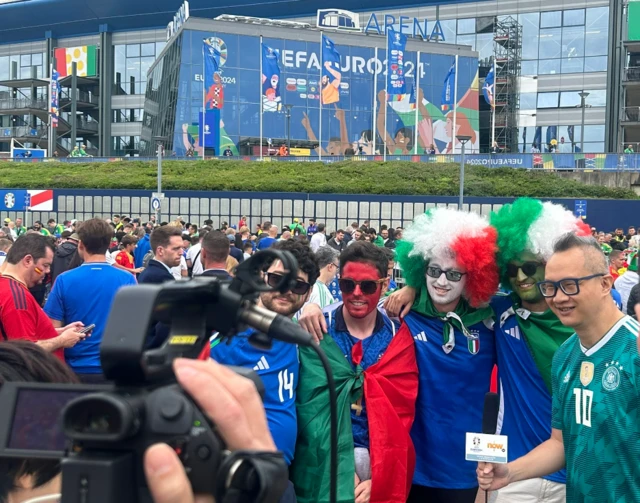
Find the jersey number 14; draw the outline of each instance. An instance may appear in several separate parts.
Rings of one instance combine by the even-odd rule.
[[[285,392],[288,390],[289,400],[293,399],[294,385],[294,374],[286,369],[278,372],[279,390],[279,398],[281,402],[285,402]]]
[[[574,388],[573,392],[575,396],[575,403],[576,423],[587,427],[591,427],[591,413],[593,401],[593,391],[579,388]]]

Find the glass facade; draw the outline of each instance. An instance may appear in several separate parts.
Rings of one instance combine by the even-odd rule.
[[[380,106],[385,86],[385,49],[379,49],[377,60],[374,48],[335,45],[341,56],[340,84],[335,103],[320,108],[320,75],[319,42],[264,37],[263,44],[280,51],[280,73],[276,89],[280,99],[278,104],[265,101],[263,117],[263,138],[283,143],[290,135],[292,146],[309,150],[308,155],[317,155],[315,146],[321,140],[322,155],[341,155],[350,149],[369,154],[378,153],[383,152],[382,138],[387,137],[387,149],[390,154],[410,153],[414,151],[416,125],[418,129],[418,153],[433,144],[437,152],[450,152],[453,112],[440,105],[445,78],[454,61],[454,56],[422,53],[419,66],[416,51],[405,51],[406,94],[399,95],[389,103],[385,136],[384,111]],[[219,79],[222,88],[223,102],[219,109],[219,137],[213,147],[218,154],[228,147],[236,154],[254,153],[246,143],[254,143],[260,134],[260,100],[264,98],[260,67],[261,50],[259,37],[233,34],[185,31],[152,70],[151,83],[147,88],[144,126],[149,128],[151,135],[171,137],[169,148],[182,156],[189,148],[198,153],[202,148],[199,131],[203,102],[203,39],[211,38],[221,53]],[[473,138],[467,150],[479,151],[478,117],[477,59],[459,56],[456,126],[459,134],[469,135]],[[203,125],[215,137],[216,123]],[[415,94],[417,67],[420,75],[419,91]],[[152,153],[153,145],[143,146],[144,153]],[[374,101],[378,109],[374,118]],[[291,106],[288,118],[287,106]]]
[[[135,43],[116,45],[114,47],[114,95],[133,94],[145,94],[147,81],[147,73],[149,69],[166,44],[163,42],[152,42],[148,43]]]

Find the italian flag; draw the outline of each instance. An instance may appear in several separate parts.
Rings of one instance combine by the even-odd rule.
[[[77,75],[84,77],[96,76],[96,46],[81,46],[83,47],[61,48],[55,49],[56,68],[59,73],[61,78],[72,75],[72,63],[76,61],[77,67]]]

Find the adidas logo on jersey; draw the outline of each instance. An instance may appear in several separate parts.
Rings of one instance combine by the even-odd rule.
[[[427,338],[425,332],[423,331],[421,332],[415,336],[414,335],[414,340],[418,341],[427,342]]]
[[[255,366],[254,365],[253,370],[257,371],[260,370],[268,370],[270,367],[265,357],[266,356],[262,356]]]
[[[568,383],[570,379],[571,371],[569,370],[565,376],[563,380],[563,383]]]
[[[511,336],[519,340],[521,339],[519,327],[516,326],[516,327],[509,329],[506,330],[506,334],[507,333]]]

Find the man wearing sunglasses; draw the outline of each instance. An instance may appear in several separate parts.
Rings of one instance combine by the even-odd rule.
[[[253,333],[253,328],[233,338],[229,344],[219,344],[219,340],[214,338],[211,343],[210,357],[223,364],[251,368],[256,371],[263,381],[265,388],[264,404],[271,433],[279,450],[283,452],[287,463],[292,462],[297,432],[295,400],[299,374],[298,349],[296,345],[273,340],[271,350],[258,349],[250,344],[248,337]],[[274,244],[273,249],[291,252],[297,260],[299,269],[296,282],[286,294],[276,291],[260,293],[259,304],[266,309],[290,318],[302,307],[309,297],[311,286],[318,279],[319,271],[316,259],[308,245],[300,241],[289,240]],[[265,272],[265,280],[271,287],[278,287],[282,280],[284,270],[281,261],[274,261]]]
[[[383,290],[387,283],[388,258],[382,249],[368,242],[355,242],[340,254],[340,286],[344,303],[328,306],[322,321],[326,330],[320,345],[329,359],[338,391],[339,447],[338,501],[352,501],[366,503],[370,501],[405,502],[408,495],[415,463],[415,452],[410,436],[418,390],[417,364],[412,337],[406,328],[397,332],[394,323],[376,308]],[[327,502],[329,498],[329,417],[327,380],[316,354],[308,348],[300,348],[300,377],[297,395],[299,434],[291,474],[299,503]]]
[[[509,437],[509,459],[513,460],[526,454],[548,439],[550,434],[552,392],[551,364],[555,352],[573,333],[573,329],[563,325],[547,304],[536,283],[544,280],[546,264],[552,255],[553,243],[567,233],[590,235],[590,229],[565,208],[559,205],[523,198],[503,207],[491,215],[491,224],[497,230],[499,247],[497,258],[500,269],[502,286],[512,292],[507,296],[497,296],[490,302],[495,314],[495,334],[502,403],[502,419],[498,433]],[[494,503],[565,503],[566,473],[562,470],[541,477],[512,484],[493,495]]]
[[[640,408],[637,403],[640,386],[640,358],[635,348],[640,325],[630,317],[622,314],[611,300],[610,293],[613,283],[605,258],[594,238],[568,234],[556,242],[553,255],[547,263],[544,280],[537,284],[548,305],[565,326],[572,328],[576,332],[555,353],[552,368],[553,403],[550,438],[522,458],[501,466],[479,463],[478,478],[483,489],[498,489],[514,482],[544,476],[567,466],[567,502],[640,502],[640,466],[638,448],[640,433]]]

